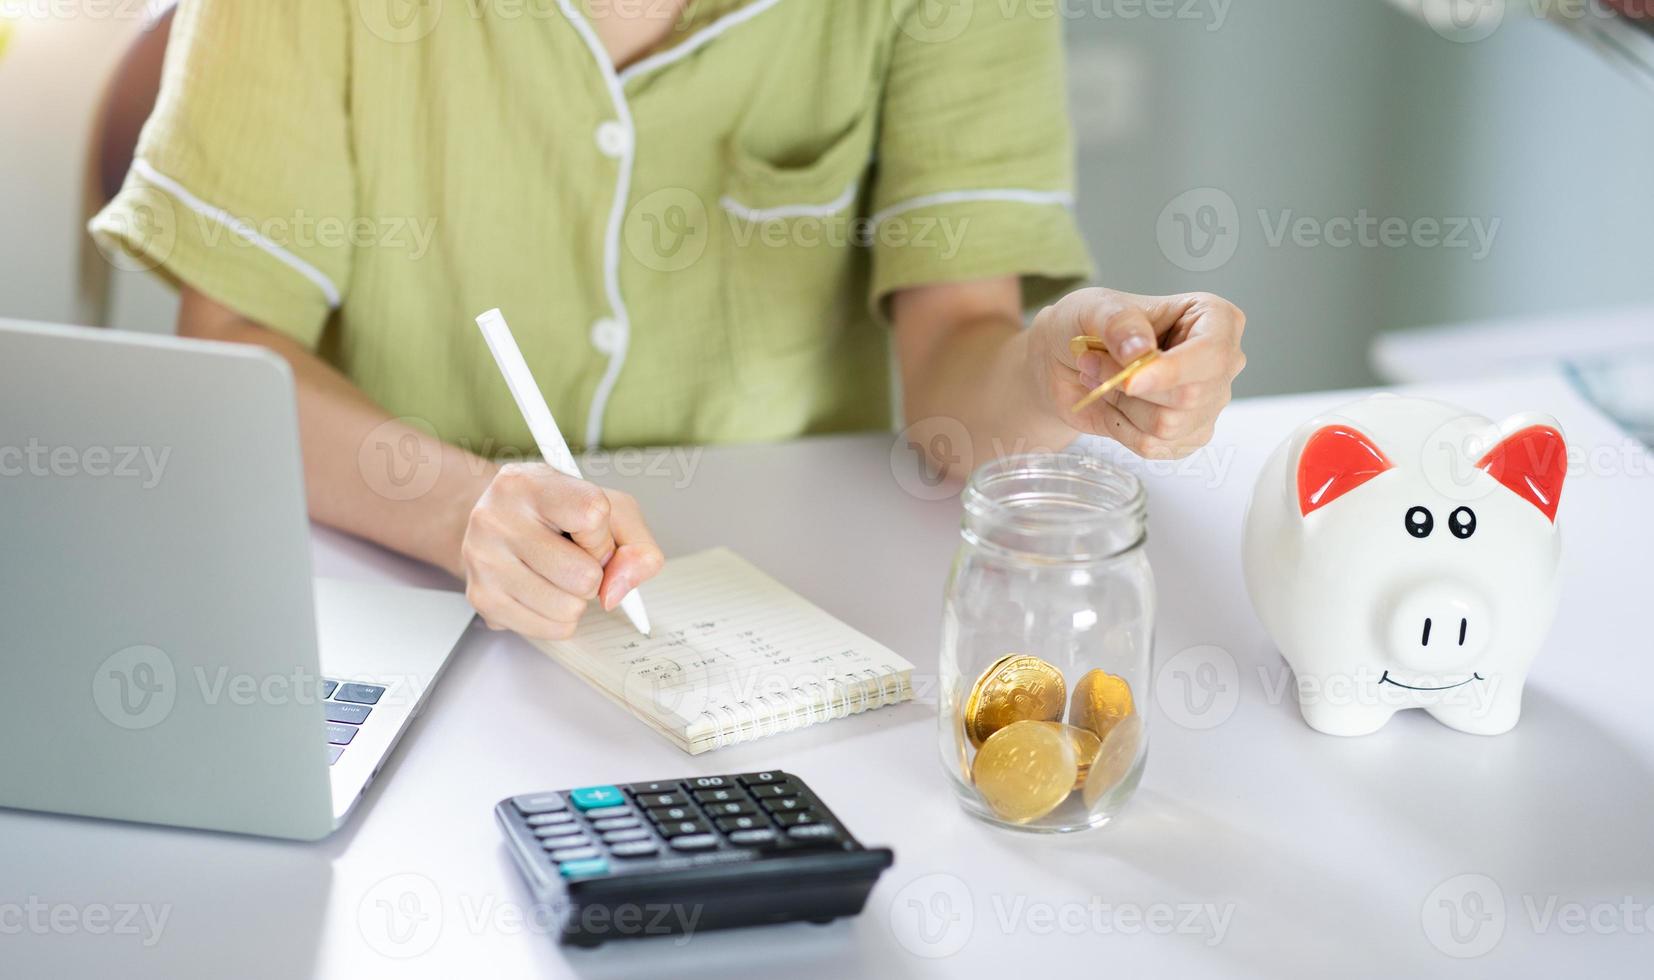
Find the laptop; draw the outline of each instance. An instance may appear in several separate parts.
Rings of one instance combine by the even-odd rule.
[[[262,348],[104,330],[0,321],[0,746],[0,806],[304,840],[322,839],[345,822],[423,704],[474,615],[460,593],[312,578],[309,532],[292,377],[284,360]]]

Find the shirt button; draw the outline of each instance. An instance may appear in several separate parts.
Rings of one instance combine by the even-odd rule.
[[[597,146],[604,155],[613,158],[619,158],[626,154],[631,146],[631,135],[627,127],[620,122],[611,120],[598,125],[595,135]]]
[[[596,321],[592,326],[590,335],[593,346],[600,352],[606,355],[613,356],[625,343],[627,328],[621,321],[609,318],[604,318]]]

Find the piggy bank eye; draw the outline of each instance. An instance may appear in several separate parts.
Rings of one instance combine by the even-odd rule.
[[[1449,521],[1450,529],[1454,536],[1460,539],[1469,538],[1474,532],[1476,528],[1476,517],[1473,511],[1467,507],[1459,507],[1451,513]]]
[[[1425,538],[1432,532],[1434,525],[1433,517],[1429,510],[1419,505],[1410,509],[1405,516],[1405,524],[1409,533],[1416,538]]]

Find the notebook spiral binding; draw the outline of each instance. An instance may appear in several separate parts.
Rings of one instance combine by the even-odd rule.
[[[700,718],[709,722],[715,732],[713,748],[720,748],[901,702],[912,696],[908,680],[893,667],[883,666],[848,673],[822,681],[814,680],[783,693],[758,695],[743,703],[702,712]]]

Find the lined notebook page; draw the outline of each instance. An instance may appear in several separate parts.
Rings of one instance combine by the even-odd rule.
[[[911,698],[911,664],[875,641],[840,622],[727,549],[718,548],[671,560],[660,574],[642,588],[654,632],[649,638],[637,632],[621,613],[590,613],[571,640],[536,645],[687,750],[696,753]]]

